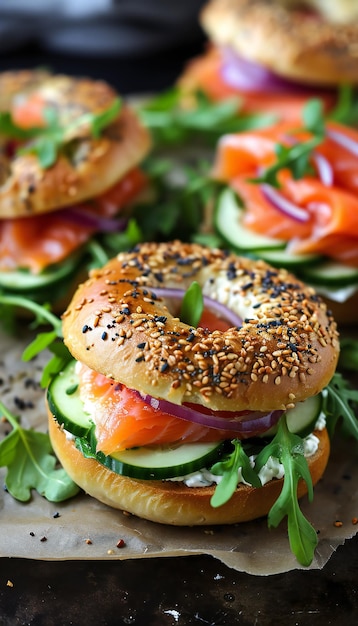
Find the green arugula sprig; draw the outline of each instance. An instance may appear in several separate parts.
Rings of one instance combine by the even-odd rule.
[[[268,514],[268,527],[277,527],[286,516],[287,518],[289,539],[291,550],[301,564],[307,566],[312,562],[315,548],[317,544],[317,534],[300,509],[298,501],[297,488],[299,480],[303,479],[307,484],[308,496],[311,501],[313,497],[313,490],[312,481],[307,462],[304,456],[302,438],[288,431],[285,414],[279,421],[277,432],[273,439],[262,448],[256,458],[254,467],[251,466],[250,460],[245,451],[245,443],[233,439],[234,450],[230,455],[217,463],[211,468],[212,474],[223,476],[216,488],[211,501],[212,506],[221,506],[231,498],[237,487],[238,479],[238,473],[240,469],[244,480],[255,487],[261,487],[259,472],[271,456],[276,459],[284,466],[284,478],[282,491]]]
[[[338,368],[347,371],[358,371],[358,340],[356,339],[346,337],[340,339],[340,354],[339,359]]]
[[[282,491],[268,514],[268,527],[277,527],[283,519],[287,516],[289,544],[293,553],[301,564],[307,566],[311,563],[318,540],[316,531],[302,513],[298,503],[297,490],[299,480],[303,479],[307,485],[308,497],[311,502],[313,498],[313,488],[311,475],[303,451],[303,440],[297,435],[290,432],[287,426],[285,414],[280,419],[277,433],[273,439],[259,454],[255,462],[255,468],[258,473],[271,456],[279,460],[284,468],[284,477]]]
[[[53,376],[61,370],[70,358],[70,354],[63,342],[62,327],[61,319],[51,312],[48,306],[39,304],[23,296],[18,296],[0,293],[0,305],[11,311],[17,307],[30,311],[34,316],[34,320],[31,326],[39,326],[46,325],[51,327],[50,330],[43,331],[38,333],[35,338],[25,349],[22,355],[23,361],[29,361],[47,348],[53,355],[43,370],[41,381],[41,386],[45,388],[48,384]]]
[[[210,471],[215,475],[222,477],[215,490],[210,502],[212,507],[219,507],[226,503],[232,496],[237,488],[238,480],[238,475],[240,468],[243,479],[248,483],[257,488],[262,487],[261,482],[256,472],[251,466],[250,460],[246,453],[240,440],[235,439],[231,442],[235,449],[227,456],[213,465]]]
[[[327,387],[324,393],[324,403],[323,410],[328,417],[327,426],[331,438],[340,419],[342,423],[342,430],[351,436],[358,440],[358,420],[356,414],[358,403],[358,390],[353,389],[348,381],[343,377],[341,373],[336,372]]]
[[[213,101],[199,90],[192,97],[194,106],[183,106],[183,94],[180,88],[174,87],[149,100],[137,109],[144,123],[150,130],[154,139],[155,146],[179,144],[192,141],[193,137],[203,140],[206,144],[213,145],[225,133],[242,131],[266,126],[275,121],[275,116],[267,114],[248,115],[240,112],[240,98],[232,98],[218,103]]]
[[[140,227],[142,241],[165,241],[176,238],[186,241],[200,241],[206,243],[204,234],[200,234],[200,229],[203,222],[205,207],[214,202],[224,184],[212,179],[210,175],[211,164],[205,160],[199,160],[193,168],[189,165],[178,168],[175,159],[152,156],[144,164],[144,168],[151,182],[151,187],[154,197],[150,202],[150,211],[147,202],[139,203],[133,208],[132,217]],[[216,246],[223,242],[215,237]],[[214,240],[213,235],[210,240]]]
[[[325,125],[322,104],[320,100],[316,99],[312,99],[303,107],[303,128],[297,130],[305,130],[311,133],[312,137],[306,141],[294,142],[294,134],[292,135],[293,145],[276,144],[275,148],[277,159],[273,165],[266,168],[260,176],[249,180],[256,183],[265,183],[278,188],[280,184],[277,177],[279,172],[283,169],[289,169],[295,179],[300,179],[307,173],[312,173],[311,159],[313,150],[322,143],[325,136]]]
[[[197,327],[201,318],[204,308],[204,301],[201,287],[197,281],[193,281],[185,293],[181,303],[180,315],[180,319],[185,323],[192,326]]]
[[[350,85],[346,84],[345,85],[341,85],[338,91],[338,97],[335,108],[329,113],[329,118],[337,122],[350,126],[356,126],[358,118],[358,94],[356,89]]]
[[[44,117],[46,121],[46,126],[36,128],[24,129],[17,126],[13,121],[10,112],[4,112],[0,113],[0,133],[9,139],[13,139],[27,143],[18,148],[17,154],[23,154],[32,153],[37,155],[42,168],[46,169],[52,166],[56,162],[59,152],[63,150],[65,145],[73,140],[78,129],[86,127],[94,138],[98,138],[103,130],[117,117],[121,107],[121,100],[117,97],[108,109],[97,114],[91,113],[86,113],[71,121],[63,125],[55,108],[47,107],[44,110]]]
[[[5,483],[7,489],[14,498],[23,502],[29,501],[31,497],[31,490],[35,488],[40,495],[53,502],[59,502],[72,497],[80,491],[78,487],[62,468],[56,468],[57,461],[52,451],[49,435],[31,429],[27,430],[21,427],[17,418],[0,402],[0,412],[6,419],[13,429],[0,443],[0,466],[7,468]]]

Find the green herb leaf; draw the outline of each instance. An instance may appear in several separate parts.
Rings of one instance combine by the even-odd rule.
[[[49,501],[58,502],[71,498],[78,493],[79,488],[69,477],[63,468],[56,469],[57,461],[52,452],[50,440],[48,434],[23,429],[19,424],[17,418],[8,411],[0,401],[0,411],[7,418],[13,429],[0,444],[0,465],[7,468],[5,483],[7,490],[15,499],[25,502],[31,499],[31,490],[35,489]]]
[[[318,99],[310,99],[303,108],[303,120],[305,129],[311,132],[315,136],[323,138],[325,134],[325,123],[322,100]]]
[[[334,109],[329,114],[329,118],[335,121],[348,126],[355,126],[358,118],[358,95],[356,89],[352,86],[347,84],[339,86],[337,103]]]
[[[211,101],[203,92],[197,91],[192,98],[193,106],[183,106],[183,94],[179,88],[171,88],[140,106],[138,111],[145,125],[151,130],[155,145],[177,144],[192,141],[194,135],[199,139],[210,145],[214,145],[221,135],[226,133],[235,132],[266,126],[275,121],[276,116],[263,114],[249,115],[240,112],[240,106],[241,102],[239,98],[231,98],[219,103]]]
[[[203,296],[201,288],[197,281],[193,281],[185,293],[181,303],[180,318],[186,324],[197,327],[201,318],[203,312],[204,306]]]
[[[351,338],[341,338],[340,341],[340,354],[339,358],[338,369],[346,370],[351,371],[358,371],[358,340]]]
[[[312,166],[310,162],[313,150],[322,143],[325,135],[325,128],[322,104],[320,100],[311,100],[305,106],[303,110],[303,118],[304,126],[302,130],[307,130],[313,135],[310,139],[296,143],[294,140],[294,131],[292,137],[293,145],[289,146],[277,144],[276,148],[277,160],[273,165],[265,169],[263,173],[258,177],[250,180],[251,182],[260,183],[266,183],[278,188],[280,185],[277,175],[283,169],[289,169],[295,179],[300,179],[306,174],[312,173]]]
[[[18,154],[35,154],[38,158],[43,169],[49,169],[56,161],[59,154],[67,144],[75,138],[77,129],[88,126],[91,134],[94,138],[98,138],[103,130],[117,117],[121,107],[121,100],[117,97],[109,108],[104,111],[97,114],[85,113],[69,123],[62,125],[56,109],[52,107],[48,107],[44,109],[44,115],[47,125],[43,127],[27,129],[23,129],[16,126],[12,120],[10,114],[6,112],[0,114],[0,133],[8,137],[25,142],[17,151]]]
[[[212,466],[211,471],[214,475],[222,476],[221,480],[217,485],[211,500],[211,506],[216,507],[221,506],[230,500],[236,489],[239,481],[239,474],[240,470],[244,480],[255,487],[261,487],[261,482],[256,472],[251,466],[250,460],[245,452],[241,441],[236,439],[231,442],[234,447],[233,452],[223,459]]]
[[[255,462],[255,468],[258,473],[270,456],[277,458],[284,467],[284,478],[282,491],[268,514],[268,527],[277,527],[283,519],[287,516],[289,542],[292,551],[302,565],[308,566],[312,561],[317,542],[317,534],[300,509],[297,494],[298,481],[302,478],[306,483],[310,501],[313,497],[313,490],[312,481],[307,462],[303,454],[303,441],[299,436],[290,432],[287,427],[286,416],[284,414],[279,423],[277,433],[272,441],[259,454]]]
[[[120,98],[116,98],[110,107],[104,111],[98,114],[91,115],[90,120],[91,130],[93,138],[99,138],[103,130],[109,126],[118,116],[122,105],[122,102]],[[81,118],[79,118],[78,122],[81,123]]]
[[[340,373],[336,372],[326,388],[324,396],[324,404],[323,409],[329,419],[327,423],[327,427],[332,437],[339,419],[341,419],[343,429],[351,436],[358,440],[358,421],[355,411],[358,405],[358,390],[352,389],[349,383]]]

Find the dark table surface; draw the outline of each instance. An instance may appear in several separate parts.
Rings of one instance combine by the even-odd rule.
[[[356,624],[358,613],[358,536],[339,547],[322,570],[297,570],[267,577],[258,577],[232,570],[217,560],[207,556],[176,557],[114,561],[66,561],[52,562],[16,559],[0,559],[0,626],[30,625],[35,626],[64,624],[94,626],[134,625],[141,626],[228,625],[258,625],[281,624],[290,625]],[[70,55],[49,54],[36,47],[28,47],[0,55],[0,70],[48,65],[53,71],[107,79],[124,94],[151,93],[169,87],[179,75],[187,59],[202,49],[202,41],[190,47],[174,49],[165,53],[134,58],[87,58]]]

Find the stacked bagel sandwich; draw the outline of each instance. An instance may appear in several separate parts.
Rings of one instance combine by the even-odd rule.
[[[149,150],[149,134],[131,109],[108,84],[102,81],[53,74],[40,70],[7,71],[0,75],[0,143],[1,147],[0,194],[0,290],[6,293],[19,294],[41,302],[49,302],[58,310],[63,310],[66,301],[88,261],[89,244],[98,233],[116,231],[124,225],[117,218],[135,199],[146,185],[146,178],[139,168],[140,163]]]
[[[186,91],[201,89],[216,100],[239,95],[240,109],[243,113],[270,112],[281,119],[293,121],[299,117],[302,107],[309,97],[320,96],[328,112],[335,104],[337,86],[344,84],[357,85],[358,73],[355,54],[355,46],[358,30],[358,18],[357,9],[354,2],[343,3],[339,0],[327,3],[320,0],[246,0],[210,0],[202,11],[200,21],[210,43],[207,53],[191,62],[180,80],[181,87]]]
[[[53,379],[47,392],[50,437],[57,456],[69,475],[90,495],[107,504],[152,521],[176,525],[229,524],[251,520],[267,514],[278,499],[283,485],[284,464],[279,451],[275,460],[264,459],[266,445],[282,438],[294,436],[291,461],[307,464],[307,472],[296,471],[298,498],[302,497],[322,476],[328,460],[330,446],[322,410],[322,392],[334,373],[339,351],[336,324],[315,292],[286,271],[275,269],[262,261],[254,261],[215,249],[175,242],[142,244],[129,252],[121,253],[101,269],[93,270],[88,280],[80,285],[63,317],[63,339],[74,359]],[[196,325],[182,321],[180,303],[194,280],[203,292],[204,309]],[[234,467],[234,486],[229,494],[223,490],[225,472],[236,454],[248,460]]]

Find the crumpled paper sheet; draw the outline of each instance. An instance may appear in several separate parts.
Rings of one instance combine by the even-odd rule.
[[[47,560],[104,559],[128,559],[206,554],[218,559],[231,568],[256,575],[269,575],[302,568],[290,551],[285,522],[277,529],[267,529],[267,519],[232,526],[181,528],[156,524],[113,510],[82,493],[65,503],[50,503],[36,493],[28,503],[18,502],[3,490],[0,494],[0,556]],[[335,439],[328,467],[322,481],[316,486],[313,503],[303,498],[301,505],[304,513],[317,530],[319,541],[314,560],[308,569],[321,569],[337,548],[358,532],[358,524],[353,523],[358,516],[358,445],[354,442]],[[21,425],[46,431],[47,423],[43,391],[39,385],[42,368],[49,356],[45,352],[29,363],[22,362],[21,354],[32,337],[12,338],[0,331],[0,386],[1,400],[10,411],[21,416]],[[2,422],[0,432],[4,433],[9,426]],[[2,480],[6,473],[3,467],[0,471]],[[120,540],[125,542],[120,548]]]

